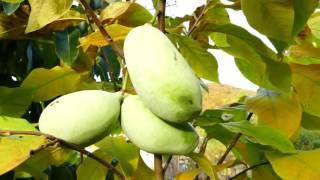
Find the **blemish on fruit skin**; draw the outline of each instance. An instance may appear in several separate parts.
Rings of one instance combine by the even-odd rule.
[[[53,102],[49,105],[52,106],[59,103],[59,101],[57,100]]]
[[[174,60],[177,61],[178,60],[175,52],[174,54]]]

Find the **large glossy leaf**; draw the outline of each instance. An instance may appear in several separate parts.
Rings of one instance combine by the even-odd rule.
[[[304,111],[305,111],[313,115],[320,116],[320,65],[303,65],[291,64],[291,66],[293,73],[293,83],[294,89],[303,107]]]
[[[86,158],[80,165],[77,170],[77,179],[80,180],[105,180],[108,170],[105,166],[102,165],[98,162],[90,158]],[[112,158],[109,154],[103,151],[99,150],[98,150],[93,153],[97,156],[108,162],[111,162]]]
[[[80,38],[80,46],[87,46],[91,45],[96,46],[103,46],[108,45],[108,43],[102,35],[99,30],[96,31],[84,37]],[[113,24],[109,26],[108,26],[105,28],[110,35],[113,39],[115,41],[124,40],[126,36],[129,32],[132,29],[118,24]]]
[[[112,4],[101,11],[100,18],[103,22],[112,22],[116,21],[120,24],[124,25],[125,26],[133,27],[145,24],[146,23],[152,19],[152,16],[149,11],[139,4],[130,2],[117,2]]]
[[[290,155],[286,155],[278,153],[267,153],[267,157],[271,163],[271,164],[273,168],[279,176],[283,179],[297,180],[306,179],[320,179],[320,168],[319,164],[320,160],[320,149],[315,149],[317,150],[307,151],[300,151],[296,154]]]
[[[54,33],[55,37],[55,47],[57,56],[65,63],[69,65],[72,65],[76,59],[78,55],[79,51],[78,45],[79,41],[80,33],[79,29],[74,28],[74,29],[69,28],[65,30],[60,32],[56,32]]]
[[[31,12],[25,32],[28,33],[35,31],[56,20],[63,15],[69,10],[71,6],[73,1],[71,0],[47,0],[43,1],[35,0],[29,0],[29,1],[31,8]]]
[[[80,81],[80,75],[70,68],[66,66],[55,66],[54,68],[50,69],[38,68],[33,70],[23,82],[21,86],[24,88],[34,89],[34,96],[33,101],[44,101],[49,100],[57,96],[65,94],[74,91],[77,87]]]
[[[269,145],[275,148],[284,153],[291,153],[295,152],[294,146],[293,145],[289,139],[281,132],[273,128],[267,127],[269,126],[258,125],[254,125],[244,120],[245,121],[233,122],[226,123],[220,124],[224,127],[233,132],[239,132],[250,137],[253,137],[253,141],[255,141],[263,145]]]
[[[0,164],[0,175],[1,175],[13,169],[26,160],[30,157],[30,152],[38,148],[45,143],[46,139],[45,137],[39,136],[21,135],[3,136],[0,135],[0,155],[1,159]],[[36,129],[24,119],[15,118],[4,116],[0,116],[0,130],[7,130],[30,131],[36,131]]]
[[[0,87],[0,115],[5,116],[21,117],[26,111],[30,105],[32,101],[33,91],[29,89],[20,88],[16,88]]]
[[[138,166],[139,158],[139,149],[133,144],[126,142],[125,138],[121,136],[116,136],[118,137],[107,137],[101,141],[96,144],[100,149],[104,152],[118,160],[121,168],[126,176],[132,176],[136,170]]]
[[[275,53],[270,49],[259,39],[248,32],[244,29],[240,27],[234,25],[228,24],[230,25],[225,25],[210,27],[210,32],[216,32],[210,35],[211,38],[219,48],[234,56],[236,59],[236,63],[239,69],[244,76],[254,83],[260,86],[265,87],[269,89],[273,89],[278,91],[289,92],[291,85],[291,74],[290,69],[288,65],[279,61]]]
[[[317,7],[319,2],[318,0],[311,0],[305,1],[297,0],[293,0],[294,10],[294,22],[292,35],[297,35],[303,28],[308,20],[310,16],[314,11]]]
[[[201,47],[201,45],[196,41],[188,37],[177,35],[173,35],[173,34],[169,36],[171,40],[178,44],[179,49],[181,53],[187,61],[196,74],[200,77],[208,80],[217,82],[219,81],[218,76],[218,65],[216,60],[214,56],[205,49]]]
[[[258,119],[258,124],[265,125],[278,129],[288,136],[288,137],[292,137],[300,127],[301,118],[302,114],[302,109],[299,103],[296,98],[285,95],[272,91],[264,89],[260,89],[257,96],[248,98],[246,103],[248,110],[258,115],[259,121]]]

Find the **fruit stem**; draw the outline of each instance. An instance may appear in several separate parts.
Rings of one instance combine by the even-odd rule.
[[[163,168],[162,167],[162,155],[156,154],[154,154],[154,166],[156,178],[156,180],[164,180]]]
[[[160,0],[159,3],[159,8],[158,19],[158,23],[159,29],[163,32],[165,32],[165,12],[166,4],[166,0]]]

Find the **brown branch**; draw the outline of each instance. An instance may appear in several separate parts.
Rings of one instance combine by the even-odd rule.
[[[270,163],[268,162],[264,162],[257,164],[249,167],[245,169],[239,173],[234,176],[228,179],[231,180],[235,179],[248,171],[263,165],[266,165]]]
[[[173,157],[173,155],[170,155],[167,160],[165,166],[163,168],[163,174],[165,174],[167,169],[168,168],[171,161]]]
[[[126,179],[124,175],[117,169],[113,166],[104,160],[92,153],[79,146],[72,143],[70,143],[64,140],[53,136],[48,134],[43,133],[36,131],[20,131],[4,130],[0,130],[0,136],[22,135],[44,136],[45,137],[49,140],[53,142],[56,142],[66,147],[77,151],[95,160],[100,163],[106,167],[118,176],[120,177],[120,179],[124,180]]]
[[[154,154],[154,166],[156,178],[156,180],[164,180],[163,168],[162,167],[162,155],[156,154]]]
[[[96,25],[104,38],[112,47],[119,56],[123,59],[124,59],[124,54],[122,49],[117,45],[109,34],[104,28],[102,24],[98,18],[97,16],[89,5],[86,1],[87,0],[80,0],[81,3],[84,7],[84,9],[86,13],[92,20]]]
[[[222,164],[230,152],[237,143],[240,138],[241,138],[242,134],[243,133],[237,133],[234,137],[224,153],[219,160],[217,164],[218,165]],[[250,112],[248,116],[247,117],[248,122],[251,118],[253,114],[253,113]]]
[[[165,32],[165,12],[166,4],[166,0],[159,0],[159,8],[158,19],[158,23],[159,29],[163,32]]]
[[[117,87],[116,80],[113,69],[110,63],[111,63],[110,59],[108,57],[106,53],[105,55],[105,53],[102,49],[102,56],[105,61],[106,65],[107,63],[109,74],[110,72],[110,77],[112,84],[113,82],[113,87],[114,91],[118,91],[120,89]]]

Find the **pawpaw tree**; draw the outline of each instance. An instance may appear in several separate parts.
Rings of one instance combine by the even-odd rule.
[[[302,1],[296,0],[231,0],[227,1],[208,0],[201,7],[194,7],[194,14],[181,17],[166,16],[166,0],[150,0],[155,9],[151,11],[135,1],[81,0],[0,0],[0,179],[165,179],[173,158],[180,157],[189,158],[195,165],[175,173],[175,179],[290,179],[320,179],[320,28],[319,0]],[[232,55],[237,67],[248,80],[260,87],[254,96],[245,97],[236,102],[219,108],[203,109],[201,102],[204,94],[208,93],[205,80],[219,83],[218,65],[214,53],[210,53],[211,48]],[[242,11],[250,26],[267,38],[272,43],[272,48],[245,28],[232,24],[227,9]],[[217,140],[226,147],[215,162],[205,152],[216,148],[207,143]],[[147,166],[141,154],[141,150],[154,154],[154,170]],[[236,173],[225,174],[229,169],[237,169]]]

